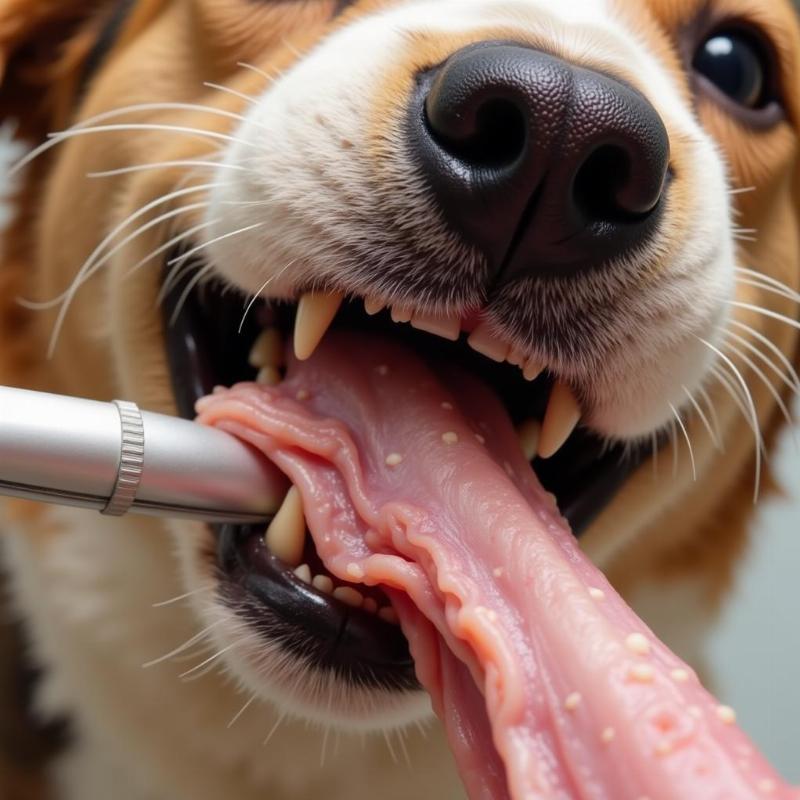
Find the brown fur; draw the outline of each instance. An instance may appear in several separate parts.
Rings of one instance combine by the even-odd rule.
[[[42,360],[53,315],[24,313],[13,299],[21,295],[45,299],[62,291],[97,241],[97,232],[180,181],[181,173],[156,173],[88,185],[81,178],[88,169],[195,155],[207,149],[206,143],[113,135],[76,139],[36,163],[17,197],[18,219],[6,238],[0,275],[0,382],[106,398],[123,394],[149,408],[171,411],[173,407],[161,345],[161,322],[152,309],[158,280],[154,269],[122,287],[119,265],[113,264],[109,276],[95,279],[77,297],[52,364]],[[655,480],[648,464],[627,485],[586,536],[585,548],[608,565],[609,578],[627,595],[643,585],[692,576],[702,580],[709,608],[718,609],[731,585],[735,568],[746,548],[752,511],[753,440],[746,422],[722,390],[714,396],[727,437],[723,456],[704,443],[696,452],[701,480],[692,487],[685,452],[681,449],[679,479],[670,480],[672,453],[661,453],[662,475]],[[157,99],[208,103],[220,108],[240,110],[237,99],[201,89],[202,80],[221,81],[242,92],[255,91],[264,83],[257,75],[235,70],[237,60],[280,71],[328,31],[378,3],[359,3],[339,20],[330,22],[333,0],[293,4],[247,4],[224,0],[142,0],[82,107],[83,118],[118,105]],[[83,0],[0,0],[0,63],[7,64],[0,100],[3,115],[22,119],[22,133],[33,141],[66,122],[74,105],[79,70],[105,12],[104,2]],[[760,230],[758,242],[744,248],[748,263],[800,290],[800,175],[797,137],[800,97],[788,91],[788,123],[768,132],[746,129],[707,100],[699,101],[698,114],[727,151],[734,186],[758,186],[758,192],[738,198],[741,226]],[[746,0],[720,0],[714,14],[757,19],[768,28],[784,58],[783,84],[796,87],[800,74],[800,44],[789,6]],[[678,69],[682,56],[665,38],[664,29],[680,30],[697,11],[699,0],[647,0],[652,15],[643,24],[643,34],[664,62]],[[738,318],[754,325],[800,367],[797,331],[763,317],[741,312]],[[750,376],[756,406],[770,447],[781,427],[779,412],[764,386]],[[748,287],[740,297],[794,317],[795,305]],[[164,239],[162,230],[152,230],[128,248],[127,260],[134,263]],[[449,48],[449,42],[420,42],[413,55],[428,64]],[[400,85],[390,80],[385,87],[386,109],[376,108],[374,125],[381,125]],[[24,775],[11,789],[0,785],[1,796],[26,800]],[[228,130],[225,120],[203,117],[202,124],[211,130]],[[623,541],[618,532],[620,514],[625,516],[631,537]],[[117,201],[109,211],[107,199],[111,188]],[[42,99],[31,112],[31,92]],[[192,115],[182,115],[180,124],[192,124]],[[693,439],[706,441],[698,427]]]

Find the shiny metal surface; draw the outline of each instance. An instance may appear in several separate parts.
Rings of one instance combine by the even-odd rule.
[[[113,497],[120,472],[123,430],[119,408],[114,404],[0,386],[0,495],[105,510]],[[130,503],[130,512],[211,521],[252,522],[266,519],[278,506],[287,486],[285,478],[272,464],[239,440],[223,432],[179,418],[143,411],[141,417],[144,441],[144,451],[138,485]]]

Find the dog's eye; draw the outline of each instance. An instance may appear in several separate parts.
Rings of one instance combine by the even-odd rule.
[[[703,76],[722,92],[742,107],[756,110],[765,108],[772,99],[770,95],[772,66],[770,56],[757,38],[744,31],[716,31],[704,41],[695,55],[693,65],[696,72]]]

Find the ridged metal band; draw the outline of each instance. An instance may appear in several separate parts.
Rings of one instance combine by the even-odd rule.
[[[113,400],[119,412],[121,424],[120,457],[118,472],[114,489],[106,506],[101,513],[112,516],[122,516],[128,512],[135,500],[140,483],[143,470],[145,441],[143,420],[138,405],[127,401]]]

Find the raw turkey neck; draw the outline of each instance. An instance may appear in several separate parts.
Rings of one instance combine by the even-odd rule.
[[[417,671],[445,728],[469,797],[487,799],[592,798],[607,800],[702,800],[800,796],[778,777],[733,722],[732,714],[701,687],[693,672],[656,639],[585,556],[520,451],[513,427],[499,401],[483,385],[460,373],[435,374],[418,356],[395,344],[354,334],[330,333],[310,361],[290,363],[287,379],[275,389],[246,383],[204,399],[198,406],[201,422],[220,426],[253,443],[290,476],[302,493],[309,528],[325,567],[343,580],[382,585],[390,595],[414,655]]]

